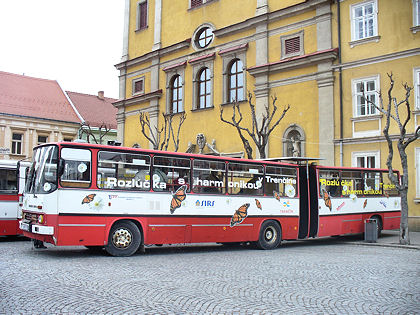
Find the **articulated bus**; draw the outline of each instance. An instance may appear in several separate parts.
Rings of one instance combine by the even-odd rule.
[[[274,249],[284,240],[293,240],[364,232],[364,220],[374,218],[378,221],[378,233],[383,229],[395,229],[399,227],[401,202],[397,189],[388,179],[387,170],[379,169],[327,167],[310,164],[303,165],[264,160],[252,160],[193,154],[156,151],[143,149],[81,143],[61,142],[41,145],[35,148],[31,168],[28,173],[24,196],[23,217],[20,226],[25,236],[59,246],[72,245],[82,245],[91,248],[105,248],[108,253],[115,256],[129,256],[148,245],[199,243],[206,242],[223,243],[250,242],[262,249]]]
[[[21,162],[13,160],[0,160],[0,236],[13,236],[23,234],[19,228],[19,221],[21,214],[21,210],[19,204],[22,205],[22,194],[24,186],[25,170],[30,164],[27,162]]]

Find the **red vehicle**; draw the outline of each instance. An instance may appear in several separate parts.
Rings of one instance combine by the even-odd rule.
[[[25,169],[30,165],[26,162],[20,162],[13,160],[0,160],[0,235],[12,236],[22,234],[21,230],[19,228],[19,221],[21,214],[21,210],[19,205],[22,201],[22,194],[24,186]]]
[[[34,156],[26,184],[21,228],[25,236],[60,246],[69,245],[83,245],[87,247],[104,247],[109,254],[117,256],[130,256],[144,245],[213,242],[223,243],[238,242],[254,242],[260,249],[275,249],[282,240],[290,240],[364,232],[364,219],[377,218],[379,230],[399,228],[401,202],[396,189],[387,180],[386,170],[313,166],[271,161],[251,160],[90,144],[62,142],[38,146],[34,150]]]

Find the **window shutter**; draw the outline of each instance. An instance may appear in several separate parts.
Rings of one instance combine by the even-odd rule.
[[[134,89],[135,89],[134,93],[142,92],[143,90],[143,80],[141,80],[134,83]]]
[[[300,37],[292,37],[294,38],[286,39],[285,42],[285,54],[292,54],[300,51]]]
[[[139,6],[139,28],[141,29],[147,27],[147,1],[142,3]]]
[[[202,5],[203,4],[203,0],[191,0],[191,8]]]

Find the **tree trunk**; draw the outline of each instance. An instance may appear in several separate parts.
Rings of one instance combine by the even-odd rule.
[[[401,194],[401,219],[400,226],[399,239],[399,243],[403,245],[409,245],[410,243],[409,235],[408,220],[408,209],[407,194],[407,190],[405,189],[400,192]]]

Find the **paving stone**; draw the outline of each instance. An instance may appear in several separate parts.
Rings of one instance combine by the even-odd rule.
[[[81,247],[56,247],[49,245],[47,250],[34,250],[30,242],[0,239],[0,314],[139,314],[263,314],[284,313],[319,314],[420,314],[419,250],[389,247],[355,246],[332,239],[312,242],[287,242],[280,248],[270,251],[261,251],[249,247],[195,246],[178,247],[168,246],[147,248],[146,253],[120,258],[108,256],[104,253],[93,253]]]

